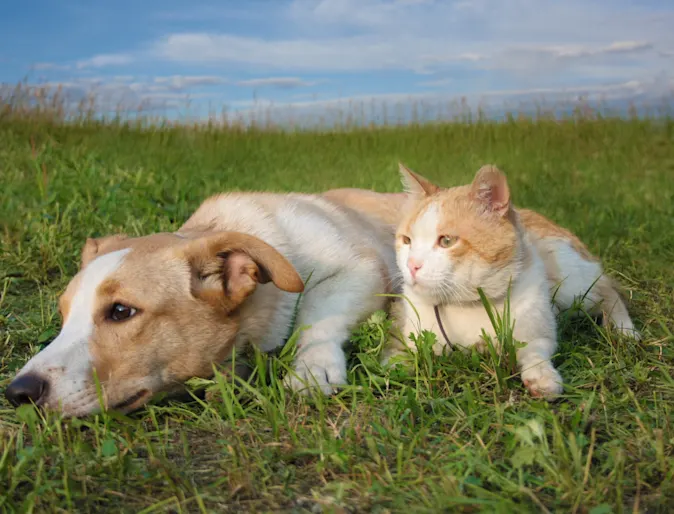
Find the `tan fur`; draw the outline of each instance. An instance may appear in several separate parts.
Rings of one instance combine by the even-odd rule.
[[[177,232],[135,237],[116,235],[87,240],[82,249],[80,270],[58,301],[65,325],[56,341],[29,361],[19,374],[35,374],[50,382],[49,393],[43,404],[52,409],[64,401],[63,412],[68,415],[83,415],[96,409],[91,372],[97,373],[107,407],[129,411],[145,403],[153,393],[178,387],[188,378],[211,376],[213,365],[226,367],[233,350],[252,343],[269,352],[283,342],[289,331],[298,292],[306,293],[298,314],[297,325],[312,327],[300,335],[296,372],[302,375],[308,370],[324,381],[320,387],[325,392],[346,378],[342,346],[354,324],[388,302],[376,294],[392,292],[391,274],[396,270],[393,249],[393,209],[385,206],[388,196],[355,189],[346,196],[258,193],[226,193],[208,198]],[[120,322],[111,318],[115,304],[133,307],[135,314]],[[312,276],[308,291],[303,280]],[[74,300],[79,307],[74,319]]]
[[[304,285],[296,270],[292,266],[285,257],[268,244],[255,237],[246,234],[235,232],[223,232],[205,237],[197,238],[184,249],[184,253],[187,260],[191,265],[199,268],[202,272],[206,271],[216,274],[221,274],[223,257],[238,253],[243,259],[239,259],[237,269],[227,269],[226,278],[229,288],[236,287],[231,278],[236,278],[235,282],[240,283],[240,277],[234,276],[244,272],[256,282],[265,283],[272,281],[280,290],[297,293],[304,291]],[[231,259],[227,259],[228,266],[232,265]],[[209,265],[213,268],[208,269]]]
[[[171,283],[179,290],[179,283],[190,284],[183,279],[188,270],[183,263],[189,262],[193,274],[202,276],[207,273],[223,274],[215,280],[227,281],[233,270],[227,267],[229,260],[240,266],[235,272],[240,274],[243,268],[249,278],[259,280],[258,261],[280,288],[297,292],[303,290],[303,283],[292,266],[277,252],[260,241],[245,235],[222,233],[209,238],[183,239],[170,234],[159,234],[138,238],[105,238],[101,241],[89,240],[83,249],[85,260],[123,248],[133,248],[129,263],[113,278],[98,286],[96,314],[94,320],[96,328],[89,346],[92,352],[93,364],[99,379],[105,384],[106,402],[111,408],[136,392],[132,385],[156,366],[166,366],[165,373],[176,385],[190,377],[210,374],[212,363],[222,362],[231,351],[240,322],[239,314],[230,315],[256,287],[249,282],[243,281],[238,276],[230,282],[227,298],[220,287],[207,288],[199,279],[202,289],[198,293],[206,302],[195,302],[189,294],[164,296]],[[140,324],[133,319],[123,323],[111,323],[105,319],[106,309],[116,301],[149,311]],[[68,319],[70,300],[80,283],[76,278],[69,286],[60,299],[64,322]],[[235,252],[225,261],[217,255],[223,252]],[[186,352],[182,342],[186,339],[192,343]],[[155,288],[159,282],[167,285],[161,289]],[[147,268],[148,260],[157,265]],[[211,269],[214,260],[222,261]],[[140,396],[138,402],[148,399]],[[223,345],[219,341],[230,341]]]
[[[392,225],[396,225],[400,222],[401,216],[401,210],[408,196],[403,193],[380,193],[363,189],[351,188],[341,188],[327,191],[321,196],[362,213],[371,216],[384,223]]]
[[[124,234],[117,234],[98,238],[87,238],[81,253],[80,267],[84,267],[97,256],[123,247],[123,241],[128,237]]]
[[[90,345],[94,359],[94,367],[105,382],[107,391],[124,391],[124,384],[133,383],[139,375],[145,375],[152,366],[167,365],[165,373],[176,385],[193,376],[209,375],[213,363],[221,363],[231,353],[240,324],[240,314],[234,312],[256,289],[257,283],[272,280],[278,289],[291,292],[301,292],[304,284],[295,270],[281,254],[258,239],[245,234],[224,232],[206,236],[197,235],[194,239],[182,239],[173,235],[163,234],[124,240],[125,247],[135,249],[129,256],[130,261],[114,279],[99,285],[97,297],[102,310],[115,301],[152,311],[139,327],[132,319],[123,323],[106,323],[102,316],[97,319],[97,329]],[[167,296],[155,294],[157,283],[174,284],[185,283],[183,263],[188,263],[192,274],[191,290],[203,303],[193,301],[194,296],[185,294]],[[105,251],[112,251],[123,241],[117,241],[115,245],[109,245]],[[183,340],[191,341],[189,351],[185,351]],[[147,269],[148,258],[157,265]]]

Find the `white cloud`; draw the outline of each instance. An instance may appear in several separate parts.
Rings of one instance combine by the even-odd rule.
[[[598,49],[599,53],[628,53],[639,52],[653,49],[653,44],[647,42],[627,41],[619,41],[611,44],[606,47]]]
[[[286,10],[277,12],[281,29],[277,38],[266,38],[226,33],[187,32],[170,34],[153,44],[152,54],[173,62],[221,65],[268,70],[328,72],[360,72],[380,70],[409,70],[419,73],[430,73],[454,68],[499,70],[505,72],[540,74],[541,64],[547,70],[566,70],[589,64],[608,63],[614,68],[631,68],[637,66],[651,73],[662,67],[658,51],[674,47],[674,10],[656,14],[636,5],[617,5],[607,1],[591,4],[578,0],[569,0],[563,3],[549,0],[394,1],[390,0],[293,0]]]
[[[456,80],[449,78],[444,78],[442,79],[433,80],[420,82],[417,84],[422,87],[433,88],[443,87],[454,84]]]
[[[155,83],[164,85],[170,89],[175,90],[185,90],[191,87],[219,85],[226,82],[225,78],[214,76],[198,76],[176,75],[166,77],[156,77],[154,80]]]
[[[403,59],[392,56],[391,45],[378,43],[367,37],[322,41],[307,39],[285,40],[271,40],[231,35],[196,33],[172,34],[157,44],[156,51],[160,57],[173,61],[223,64],[232,63],[253,67],[321,71],[360,71],[372,69],[374,60],[378,60],[380,64],[376,68],[382,68],[403,65]],[[361,50],[368,47],[368,51]]]
[[[368,87],[400,92],[412,73],[426,76],[413,78],[417,91],[424,87],[429,95],[444,92],[455,97],[466,91],[491,91],[512,88],[521,91],[557,91],[561,85],[596,83],[624,84],[635,79],[639,83],[670,67],[674,49],[674,10],[623,1],[545,0],[286,0],[269,3],[270,12],[244,3],[237,6],[206,4],[186,13],[191,22],[210,21],[209,26],[226,27],[219,32],[167,32],[161,38],[147,42],[133,52],[102,54],[73,63],[81,75],[99,73],[102,67],[149,63],[177,73],[187,70],[201,75],[174,75],[141,80],[127,77],[107,81],[107,87],[115,82],[117,91],[131,91],[136,97],[180,94],[197,89],[232,83],[241,87],[286,89],[310,87],[329,79],[331,86],[320,88],[321,99],[336,95],[340,87],[353,91],[365,74],[394,71],[408,74],[399,84],[396,75],[379,73],[379,84],[368,81]],[[155,23],[180,15],[176,13],[152,13]],[[242,71],[261,77],[242,81]],[[233,32],[226,29],[245,19],[246,23]],[[289,96],[278,93],[276,99]],[[192,23],[182,27],[199,27]]]
[[[70,66],[61,64],[45,62],[40,62],[33,65],[32,69],[36,70],[51,71],[65,71],[70,69]]]
[[[96,111],[103,112],[125,111],[129,113],[155,111],[164,111],[181,108],[186,109],[192,100],[213,98],[213,93],[205,92],[194,93],[190,89],[196,86],[209,86],[225,83],[226,79],[213,76],[181,75],[139,78],[131,75],[119,75],[117,76],[75,76],[63,81],[53,80],[44,80],[27,84],[27,87],[35,93],[40,92],[38,96],[46,95],[52,97],[56,96],[63,101],[68,108],[76,111],[83,106],[89,107],[93,105]]]
[[[626,55],[642,53],[653,49],[653,44],[649,42],[623,41],[619,41],[603,46],[579,45],[566,45],[514,48],[510,49],[511,52],[517,52],[535,54],[540,54],[546,58],[561,59],[579,59],[589,57],[622,54]]]
[[[461,64],[479,68],[514,70],[527,69],[533,73],[538,73],[540,64],[559,67],[573,65],[575,61],[594,59],[610,56],[625,56],[643,54],[654,49],[653,42],[618,41],[603,45],[545,45],[537,46],[497,45],[490,51],[438,52],[438,47],[452,47],[427,37],[411,38],[402,35],[398,40],[376,38],[372,36],[355,36],[346,38],[314,40],[306,39],[284,40],[267,40],[240,36],[198,33],[172,34],[156,45],[155,50],[161,57],[173,61],[195,63],[239,64],[250,67],[327,72],[348,72],[390,69],[420,71],[441,69],[448,66]]]
[[[270,77],[266,78],[262,78],[239,81],[235,84],[239,86],[256,88],[261,87],[273,87],[287,89],[291,89],[305,87],[309,87],[314,85],[318,82],[309,82],[297,77]]]
[[[115,53],[117,54],[100,54],[85,60],[81,60],[76,63],[76,67],[79,69],[90,68],[92,67],[97,68],[111,66],[119,66],[127,64],[133,61],[132,55]]]

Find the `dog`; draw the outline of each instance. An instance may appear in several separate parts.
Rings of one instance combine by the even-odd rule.
[[[212,377],[214,365],[225,363],[234,351],[252,343],[265,353],[278,349],[287,340],[297,306],[296,326],[301,328],[293,368],[286,378],[289,388],[305,393],[315,388],[328,395],[346,382],[346,358],[342,348],[355,326],[377,310],[387,308],[387,298],[378,293],[394,293],[393,277],[397,272],[394,247],[395,230],[406,195],[345,188],[314,194],[258,192],[230,192],[209,197],[177,231],[134,237],[119,234],[87,239],[82,249],[80,268],[58,300],[63,323],[57,338],[25,364],[5,390],[5,396],[15,407],[29,402],[74,418],[95,413],[102,409],[97,389],[100,384],[102,408],[127,413],[144,405],[158,392],[175,390],[191,377]]]

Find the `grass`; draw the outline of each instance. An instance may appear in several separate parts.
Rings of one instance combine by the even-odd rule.
[[[517,119],[503,123],[443,124],[315,133],[203,128],[138,129],[120,124],[85,123],[66,126],[37,116],[0,119],[0,222],[0,389],[20,366],[58,331],[57,297],[74,274],[85,237],[123,231],[133,235],[177,228],[207,195],[225,190],[260,189],[313,192],[343,185],[398,192],[397,160],[447,186],[467,182],[482,164],[494,162],[508,174],[516,205],[536,209],[577,233],[629,291],[629,310],[646,335],[641,344],[620,339],[589,321],[560,315],[560,350],[556,362],[568,385],[563,400],[550,404],[527,396],[506,355],[431,355],[429,334],[418,335],[419,354],[411,372],[381,370],[375,359],[389,321],[378,313],[355,332],[350,353],[353,385],[332,399],[299,399],[283,389],[278,378],[289,356],[257,357],[258,368],[250,384],[230,382],[220,376],[193,385],[208,388],[205,399],[159,401],[129,416],[106,414],[70,421],[25,407],[16,411],[0,398],[0,508],[6,512],[533,512],[667,512],[674,509],[674,266],[674,122],[668,121],[603,119],[558,121]]]

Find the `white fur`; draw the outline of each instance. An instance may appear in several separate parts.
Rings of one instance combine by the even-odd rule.
[[[392,292],[391,278],[396,274],[393,228],[364,214],[343,207],[334,201],[313,195],[258,193],[229,193],[207,199],[176,233],[180,238],[189,239],[224,231],[239,232],[255,236],[275,248],[291,263],[305,282],[304,292],[297,315],[297,327],[307,327],[300,335],[294,369],[287,377],[287,384],[298,391],[316,385],[327,394],[346,382],[346,359],[342,347],[357,324],[366,319],[373,311],[387,307],[387,298],[377,294]],[[61,406],[61,410],[69,415],[83,415],[97,410],[96,392],[91,379],[92,357],[89,351],[89,344],[94,327],[93,309],[99,285],[124,263],[128,249],[100,256],[79,273],[79,290],[74,294],[68,319],[59,335],[49,347],[31,359],[20,373],[37,372],[50,383],[48,407]],[[284,292],[270,282],[258,285],[252,295],[243,302],[238,312],[239,327],[233,343],[238,348],[251,343],[268,352],[283,345],[289,333],[298,297],[297,293]],[[185,263],[176,261],[180,252],[163,252],[159,248],[157,258],[133,263],[136,272],[151,275],[169,266],[179,266],[175,287],[163,294],[190,294],[192,277]],[[169,381],[165,376],[158,384],[146,382],[158,377],[148,375],[139,379],[138,384],[125,384],[129,390],[142,389],[153,391]],[[185,351],[189,351],[189,341],[185,341]]]
[[[409,346],[408,334],[424,329],[435,333],[439,339],[437,350],[447,343],[441,331],[443,327],[450,343],[466,349],[480,343],[483,329],[494,341],[495,330],[477,291],[481,288],[497,311],[503,315],[506,295],[510,286],[510,322],[515,340],[526,345],[517,351],[517,359],[523,381],[532,394],[550,397],[562,392],[562,379],[550,360],[557,347],[555,309],[570,308],[578,298],[582,298],[583,306],[590,312],[604,312],[621,332],[638,338],[627,310],[599,263],[583,257],[568,240],[552,237],[540,237],[521,225],[518,212],[511,212],[510,197],[505,178],[494,166],[485,166],[479,170],[471,186],[464,190],[477,202],[469,216],[513,216],[515,233],[514,254],[496,265],[490,265],[476,254],[460,259],[452,259],[454,252],[437,244],[444,235],[453,239],[457,234],[443,234],[438,231],[438,204],[433,202],[413,220],[409,234],[403,234],[397,252],[397,264],[404,281],[403,293],[411,301],[398,301],[392,310],[402,333],[397,335]],[[401,165],[401,175],[406,188],[416,196],[410,202],[410,206],[433,193],[434,187],[421,177],[415,175]],[[388,361],[398,350],[393,340],[383,356]],[[442,328],[436,320],[435,305],[441,314]],[[558,286],[554,307],[550,291]],[[415,311],[419,313],[421,326],[417,326]],[[464,244],[461,239],[456,239],[455,246]]]
[[[46,397],[41,401],[46,404],[62,403],[64,410],[76,411],[81,407],[86,409],[90,403],[97,400],[91,393],[92,367],[88,343],[94,328],[94,308],[98,286],[116,270],[120,267],[129,248],[109,253],[95,259],[84,269],[78,289],[73,296],[69,311],[69,315],[59,334],[47,347],[32,358],[24,367],[18,376],[30,373],[34,373],[48,380],[50,386]]]
[[[528,267],[520,272],[516,265],[508,268],[514,273],[510,299],[511,321],[514,325],[514,338],[528,344],[517,352],[517,357],[522,380],[530,389],[547,396],[561,393],[561,377],[550,360],[556,349],[556,322],[550,306],[550,296],[543,263],[533,247],[526,242],[521,242],[528,245],[533,255]],[[472,291],[453,288],[450,283],[448,289],[454,291],[448,297],[463,299],[462,303],[442,302],[439,311],[444,329],[451,344],[467,349],[476,345],[483,348],[482,329],[492,337],[492,341],[497,344],[495,331],[483,305],[474,301]],[[409,304],[405,301],[403,334],[416,333],[421,329],[429,330],[436,334],[438,341],[436,351],[441,350],[446,343],[435,318],[434,307],[440,298],[437,291],[442,290],[438,284],[420,286],[406,277],[404,292],[419,313],[419,320]],[[452,277],[452,265],[443,252],[444,263],[437,257],[438,266],[449,269],[428,267],[427,273],[442,280]],[[487,266],[473,265],[468,275],[474,277],[487,277],[495,275]],[[502,315],[504,311],[504,299],[493,301],[493,307]],[[499,290],[505,290],[508,282],[506,277],[505,286],[500,286]]]
[[[631,319],[624,305],[617,295],[613,298],[602,298],[598,284],[598,280],[603,274],[601,263],[586,260],[574,250],[570,243],[564,239],[550,238],[536,240],[536,245],[549,271],[549,275],[558,276],[551,289],[553,303],[557,311],[567,309],[573,306],[576,302],[580,302],[585,310],[590,313],[607,312],[610,320],[619,331],[625,335],[639,339],[640,335],[636,330]]]
[[[303,390],[316,384],[326,394],[346,382],[346,360],[342,347],[357,324],[367,318],[373,311],[385,308],[388,299],[377,294],[391,292],[390,278],[396,274],[392,227],[318,196],[311,195],[256,193],[229,193],[207,199],[175,234],[181,238],[192,238],[222,231],[240,232],[257,237],[277,249],[295,268],[306,283],[297,318],[297,327],[308,327],[300,335],[294,369],[287,379],[292,389]],[[91,380],[92,359],[88,346],[93,329],[93,309],[98,285],[123,264],[128,249],[98,257],[79,273],[80,290],[75,293],[67,322],[54,342],[25,365],[21,373],[36,372],[49,381],[49,408],[61,404],[63,411],[70,415],[82,415],[97,410],[95,389]],[[270,282],[259,285],[239,310],[240,325],[234,341],[236,348],[252,343],[265,352],[282,346],[289,334],[298,297],[296,293],[284,292]],[[166,266],[175,265],[175,254],[168,252],[142,263],[149,275]],[[182,261],[179,265],[184,278],[184,290],[177,281],[177,288],[165,294],[190,294],[191,275]],[[137,388],[154,391],[157,386],[143,382],[154,377],[148,376],[141,378]],[[135,261],[137,272],[144,272]]]
[[[553,300],[559,308],[567,308],[586,293],[589,286],[595,282],[604,273],[599,263],[586,260],[580,256],[566,240],[554,238],[540,239],[537,245],[544,260],[548,260],[559,268],[559,283],[554,285]],[[583,303],[588,308],[600,301],[596,290],[590,290]]]
[[[484,307],[479,301],[477,286],[481,287],[499,313],[503,314],[505,293],[511,279],[510,307],[514,339],[527,344],[516,353],[522,380],[533,393],[551,397],[562,391],[562,379],[550,360],[557,348],[555,310],[570,309],[578,299],[589,313],[606,312],[610,321],[624,334],[639,338],[625,306],[598,262],[586,259],[573,248],[569,241],[559,238],[538,238],[519,231],[516,254],[507,265],[495,268],[475,259],[456,263],[451,260],[451,253],[434,245],[438,238],[436,214],[432,205],[411,227],[411,245],[401,245],[397,254],[397,263],[404,279],[404,292],[419,313],[420,325],[413,310],[406,301],[401,303],[403,336],[425,329],[438,335],[438,352],[446,343],[436,319],[433,307],[439,305],[443,327],[452,345],[467,348],[481,343],[482,328],[494,339],[495,333]],[[406,263],[410,257],[424,264],[413,277]]]
[[[367,221],[339,209],[332,203],[319,197],[302,195],[281,196],[262,194],[247,196],[234,193],[221,196],[217,202],[199,210],[181,231],[200,224],[200,220],[217,219],[217,230],[239,230],[257,236],[276,248],[291,262],[305,282],[305,288],[296,321],[296,327],[309,327],[301,333],[293,372],[287,376],[287,385],[298,391],[316,385],[327,394],[346,382],[346,360],[342,347],[357,324],[365,319],[374,311],[385,307],[387,299],[376,294],[386,292],[390,285],[384,282],[381,265],[392,278],[396,272],[393,236],[384,238],[382,229],[369,225]],[[250,341],[264,351],[270,351],[282,345],[289,330],[298,295],[288,293],[272,294],[273,284],[267,284],[258,288],[243,309],[239,345]],[[266,330],[255,320],[255,327],[247,325],[248,313],[268,312],[269,326]],[[363,255],[364,251],[371,252],[372,256]]]
[[[440,236],[454,236],[454,234],[442,234],[438,232],[439,215],[437,204],[430,204],[426,211],[419,216],[411,228],[410,238],[411,244],[401,246],[397,253],[397,262],[398,268],[403,277],[406,292],[418,294],[433,304],[443,303],[458,303],[479,301],[479,296],[475,284],[480,284],[487,296],[497,298],[504,294],[510,278],[519,275],[522,258],[522,248],[518,248],[518,252],[511,264],[496,269],[471,262],[456,263],[449,258],[447,249],[439,247],[437,243]],[[422,266],[413,277],[408,265],[410,258]],[[459,240],[456,245],[464,244]]]
[[[419,217],[408,236],[412,243],[408,245],[402,245],[397,254],[397,264],[406,285],[412,290],[423,290],[427,293],[443,280],[443,276],[451,272],[451,264],[447,260],[443,251],[438,249],[436,245],[439,236],[437,231],[439,216],[437,205],[431,204]],[[410,260],[422,266],[413,277],[409,267]]]

